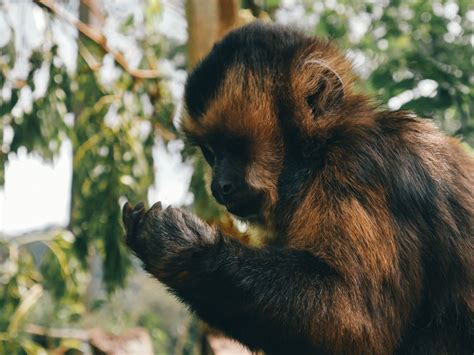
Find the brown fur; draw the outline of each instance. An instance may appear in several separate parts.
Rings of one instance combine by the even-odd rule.
[[[235,137],[244,138],[248,154],[242,179],[263,201],[259,220],[273,235],[261,249],[248,248],[216,232],[206,239],[201,236],[207,229],[194,220],[195,237],[183,231],[185,241],[196,239],[196,247],[178,253],[180,258],[159,267],[175,271],[176,276],[159,277],[166,283],[205,320],[254,349],[262,348],[271,354],[420,354],[471,354],[474,348],[472,315],[474,310],[474,161],[461,147],[457,140],[445,136],[430,122],[403,111],[391,112],[378,108],[366,96],[356,93],[352,85],[355,79],[349,63],[332,44],[278,27],[250,25],[227,36],[197,68],[188,81],[186,101],[189,114],[184,117],[182,127],[187,136],[199,146],[208,146],[217,154],[213,141],[217,136],[223,150]],[[180,229],[187,217],[181,217],[176,223],[168,221],[171,230]]]

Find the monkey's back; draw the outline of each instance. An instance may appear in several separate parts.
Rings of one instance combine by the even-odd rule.
[[[411,168],[419,172],[413,176],[425,182],[420,185],[413,183],[418,189],[430,187],[424,191],[418,190],[422,196],[426,193],[426,202],[404,213],[396,214],[398,223],[402,229],[416,229],[420,243],[420,266],[424,273],[420,284],[422,297],[412,320],[412,327],[408,326],[398,352],[402,354],[430,354],[435,353],[458,354],[472,354],[474,350],[474,180],[474,159],[456,139],[444,135],[427,120],[416,120],[409,124],[410,129],[403,135],[412,153],[419,158],[419,163]],[[405,226],[412,221],[413,227]]]
[[[301,213],[298,218],[291,220],[294,235],[301,234],[302,226],[314,236],[318,251],[330,255],[337,252],[342,255],[339,268],[345,276],[357,273],[357,259],[365,262],[372,258],[375,265],[367,279],[366,293],[374,292],[373,298],[381,302],[365,305],[375,319],[378,312],[391,321],[392,331],[398,328],[400,332],[396,341],[397,354],[471,354],[474,349],[473,321],[474,299],[474,159],[458,141],[443,134],[428,120],[419,119],[406,112],[379,112],[370,119],[340,121],[327,131],[326,145],[321,151],[324,155],[324,162],[317,164],[319,171],[306,194],[313,202],[314,212]],[[348,221],[344,218],[334,219],[332,223],[340,225],[335,230],[341,229],[338,235],[319,228],[318,224],[326,225],[332,222],[322,215],[332,215],[326,211],[333,209],[335,217],[344,208],[357,217]],[[391,290],[391,303],[374,294],[382,291],[371,284],[378,276]],[[375,337],[390,337],[381,329],[374,329]],[[317,241],[317,235],[332,235],[331,239]],[[370,270],[370,264],[361,268],[361,274]],[[296,247],[302,243],[301,238],[294,241]],[[394,256],[391,262],[384,263],[390,255]],[[351,260],[350,253],[360,256]],[[311,204],[303,201],[304,209]],[[364,280],[365,276],[357,275],[357,279]]]

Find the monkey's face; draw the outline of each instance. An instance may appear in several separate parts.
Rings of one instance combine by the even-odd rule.
[[[191,142],[198,146],[201,150],[203,155],[213,170],[211,186],[211,191],[217,202],[224,205],[231,213],[243,218],[254,220],[262,220],[276,201],[278,176],[281,169],[282,158],[282,144],[274,117],[270,95],[264,93],[242,79],[243,71],[237,68],[231,68],[226,74],[222,84],[218,91],[219,99],[211,102],[204,113],[197,120],[190,116],[186,116],[183,121],[183,128]]]
[[[307,153],[314,154],[314,147],[320,133],[325,131],[324,125],[338,115],[335,110],[341,104],[343,96],[342,82],[347,80],[344,72],[333,70],[346,61],[328,44],[276,26],[253,24],[232,32],[216,45],[211,52],[195,69],[188,78],[185,93],[187,113],[183,120],[182,128],[190,140],[200,147],[206,159],[213,169],[212,192],[217,201],[226,206],[231,213],[247,218],[251,217],[270,222],[281,191],[291,190],[288,195],[294,196],[299,187],[281,185],[295,185],[294,176],[311,176],[297,171],[302,167],[307,168],[313,163]]]
[[[257,190],[249,184],[246,178],[246,173],[248,161],[250,153],[249,148],[249,142],[243,137],[231,137],[222,135],[218,136],[210,137],[207,142],[200,145],[203,155],[213,170],[211,186],[212,193],[217,202],[224,205],[230,212],[240,217],[247,218],[254,218],[258,216],[263,202],[263,193]]]

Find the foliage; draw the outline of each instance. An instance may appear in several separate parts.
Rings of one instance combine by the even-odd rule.
[[[351,48],[348,54],[354,61],[356,68],[366,82],[364,87],[374,92],[380,102],[388,103],[391,109],[403,109],[415,111],[419,116],[433,118],[449,133],[460,136],[473,146],[474,142],[474,76],[472,70],[474,54],[472,41],[474,16],[474,11],[468,1],[426,1],[422,0],[375,2],[362,2],[349,0],[318,2],[296,2],[306,10],[306,26],[319,36],[332,38],[339,42],[342,48]],[[277,19],[286,19],[284,6],[276,14]],[[304,22],[299,17],[298,22]]]
[[[133,202],[146,200],[148,189],[155,179],[152,149],[158,134],[166,140],[175,137],[175,130],[172,120],[174,106],[166,85],[156,69],[159,58],[176,56],[178,46],[164,40],[155,25],[162,9],[157,1],[140,3],[141,16],[137,11],[116,15],[121,22],[111,35],[120,36],[136,45],[138,61],[133,65],[155,74],[143,77],[131,66],[125,66],[127,58],[111,46],[104,47],[101,41],[73,30],[67,41],[74,41],[79,51],[75,68],[68,67],[61,52],[62,41],[56,31],[72,27],[62,11],[26,2],[15,6],[22,6],[45,20],[45,30],[36,34],[43,43],[31,49],[22,68],[28,71],[24,77],[14,72],[24,49],[15,47],[15,36],[24,36],[13,26],[11,39],[0,51],[0,96],[1,138],[6,130],[10,138],[1,141],[0,170],[0,183],[3,183],[4,166],[10,156],[22,150],[38,155],[48,162],[53,160],[65,139],[73,143],[73,175],[69,226],[52,240],[40,241],[48,250],[40,253],[30,245],[17,247],[18,238],[4,242],[5,258],[0,260],[15,271],[1,274],[0,319],[0,353],[38,352],[42,349],[22,328],[30,310],[38,303],[44,311],[40,319],[47,320],[45,326],[74,323],[80,318],[87,304],[85,288],[90,281],[89,276],[76,280],[90,267],[91,255],[97,255],[103,262],[103,277],[108,293],[123,285],[130,266],[130,257],[122,242],[121,206],[127,198]],[[104,9],[106,17],[115,10],[112,5]],[[21,257],[16,258],[9,252],[12,248],[20,253]],[[49,348],[61,346],[58,342],[45,345]],[[2,7],[8,8],[9,4],[0,6],[0,16],[4,15]],[[55,305],[50,310],[48,300]],[[152,317],[144,323],[151,324]]]
[[[77,318],[84,310],[84,303],[80,296],[79,284],[76,280],[84,275],[79,269],[79,265],[70,260],[72,249],[73,237],[69,232],[53,232],[26,238],[18,238],[12,243],[0,242],[0,302],[2,309],[0,316],[0,353],[19,353],[23,352],[35,354],[45,352],[41,345],[32,341],[30,336],[23,331],[23,325],[36,305],[48,294],[57,302],[54,312],[56,317],[69,321],[75,317]],[[79,345],[69,341],[67,347],[73,348]],[[58,341],[55,347],[61,346],[62,342]]]
[[[123,233],[120,226],[120,204],[127,198],[133,201],[145,200],[148,188],[154,181],[153,160],[151,152],[154,142],[156,125],[164,125],[169,131],[174,129],[171,123],[172,103],[160,79],[148,80],[140,79],[112,63],[108,69],[116,71],[115,78],[104,80],[102,68],[110,57],[99,44],[81,34],[77,38],[79,53],[76,71],[72,72],[66,68],[58,53],[58,47],[51,37],[56,22],[61,19],[43,9],[49,28],[44,36],[45,44],[33,52],[29,59],[29,73],[25,80],[14,78],[12,72],[16,55],[10,44],[2,50],[0,84],[8,94],[3,96],[0,102],[0,112],[2,116],[2,128],[13,132],[11,141],[2,144],[2,159],[7,161],[9,155],[24,149],[37,154],[50,161],[58,152],[63,141],[67,139],[73,142],[73,178],[70,229],[75,236],[75,253],[85,267],[90,248],[97,248],[104,257],[104,278],[108,288],[112,290],[124,281],[129,261],[120,239]],[[145,68],[149,63],[156,63],[163,50],[155,29],[147,24],[155,20],[159,9],[154,1],[149,8],[145,7],[146,23],[134,24],[133,16],[126,17],[121,27],[125,33],[137,31],[136,26],[144,26],[149,31],[137,39],[137,45],[146,49],[142,61],[138,64]],[[30,96],[30,102],[22,109],[18,102],[22,96]],[[38,79],[43,72],[47,77],[46,84]],[[42,93],[38,86],[43,86],[47,89]]]
[[[76,324],[85,311],[93,311],[96,307],[107,313],[112,311],[98,302],[90,306],[85,289],[90,281],[90,261],[96,254],[103,263],[103,277],[109,294],[123,285],[131,262],[121,240],[120,205],[127,199],[133,202],[146,199],[149,188],[155,180],[154,164],[152,151],[156,139],[170,140],[178,138],[173,122],[174,106],[166,76],[157,69],[159,61],[167,57],[176,68],[184,69],[184,46],[163,36],[156,26],[162,10],[161,2],[140,0],[134,11],[117,10],[112,3],[103,9],[105,18],[114,18],[120,23],[97,39],[78,33],[61,14],[26,1],[22,2],[27,10],[44,17],[46,25],[41,44],[34,47],[26,58],[27,75],[14,73],[21,54],[14,37],[0,45],[0,187],[4,182],[4,167],[11,155],[23,149],[50,162],[57,155],[63,141],[71,141],[73,148],[73,175],[69,226],[65,230],[41,233],[33,238],[17,238],[0,244],[0,353],[39,353],[54,348],[75,348],[78,344],[68,341],[34,342],[24,327],[30,318],[40,320],[43,325]],[[257,17],[266,12],[279,22],[296,24],[320,36],[334,38],[344,48],[351,48],[348,53],[363,80],[362,88],[372,91],[380,102],[387,102],[390,108],[412,110],[422,117],[434,117],[448,133],[463,137],[467,143],[474,145],[474,87],[472,42],[474,11],[467,1],[407,1],[361,2],[347,0],[312,2],[308,1],[248,0],[241,3]],[[208,189],[209,171],[199,153],[185,148],[182,154],[184,160],[192,160],[195,170],[189,189],[194,193],[193,210],[208,221],[220,222],[225,228],[234,229],[233,223],[210,196]],[[171,350],[173,342],[169,333],[164,334],[161,319],[145,312],[139,315],[124,309],[120,317],[153,330],[152,335],[157,349]],[[66,39],[78,47],[74,69],[66,65],[58,32],[65,29],[74,34]],[[190,351],[189,339],[198,337],[193,327],[181,347]],[[132,68],[140,68],[159,74],[143,78]],[[56,2],[73,12],[69,2]],[[106,47],[100,38],[110,38],[110,44]],[[132,48],[121,46],[120,41],[126,41]],[[0,17],[7,7],[0,4]],[[126,54],[135,50],[133,57]],[[10,30],[16,36],[14,25]]]

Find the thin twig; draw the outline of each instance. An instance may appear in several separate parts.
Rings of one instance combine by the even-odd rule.
[[[95,1],[87,0],[81,0],[81,1],[89,10],[96,19],[102,24],[105,20],[105,18],[101,11],[101,10],[98,5]]]
[[[33,230],[20,234],[12,235],[0,233],[0,242],[14,243],[18,245],[22,245],[31,243],[39,241],[45,242],[54,239],[54,237],[60,233],[71,233],[67,228],[60,225],[50,225],[41,229]]]
[[[172,131],[165,127],[160,123],[159,122],[155,122],[154,127],[156,132],[166,141],[174,140],[178,138],[177,137],[176,133],[172,132]]]
[[[90,337],[89,332],[84,330],[78,329],[72,329],[48,328],[34,324],[26,324],[25,331],[30,334],[55,338],[60,338],[75,339],[83,341],[89,341]]]
[[[106,38],[101,31],[92,27],[77,19],[69,13],[58,7],[54,1],[48,0],[34,0],[32,1],[54,15],[64,19],[71,24],[76,27],[79,32],[97,44],[107,53],[111,54],[116,62],[129,74],[136,79],[157,79],[161,77],[160,73],[156,70],[136,69],[131,68],[122,53],[114,50],[108,46]]]
[[[38,5],[54,15],[62,18],[77,28],[79,32],[97,44],[107,53],[111,54],[118,65],[119,65],[134,78],[139,80],[146,79],[167,79],[164,75],[160,74],[158,70],[154,69],[147,70],[130,68],[124,56],[119,52],[114,50],[107,45],[107,40],[106,38],[99,29],[94,28],[75,18],[72,15],[56,5],[54,1],[48,0],[32,0]],[[172,140],[177,138],[176,134],[159,123],[155,123],[155,131],[162,136],[166,140]],[[94,59],[91,53],[84,47],[80,46],[80,51],[89,67],[93,70],[97,70],[99,64]],[[91,4],[87,0],[86,6]]]

